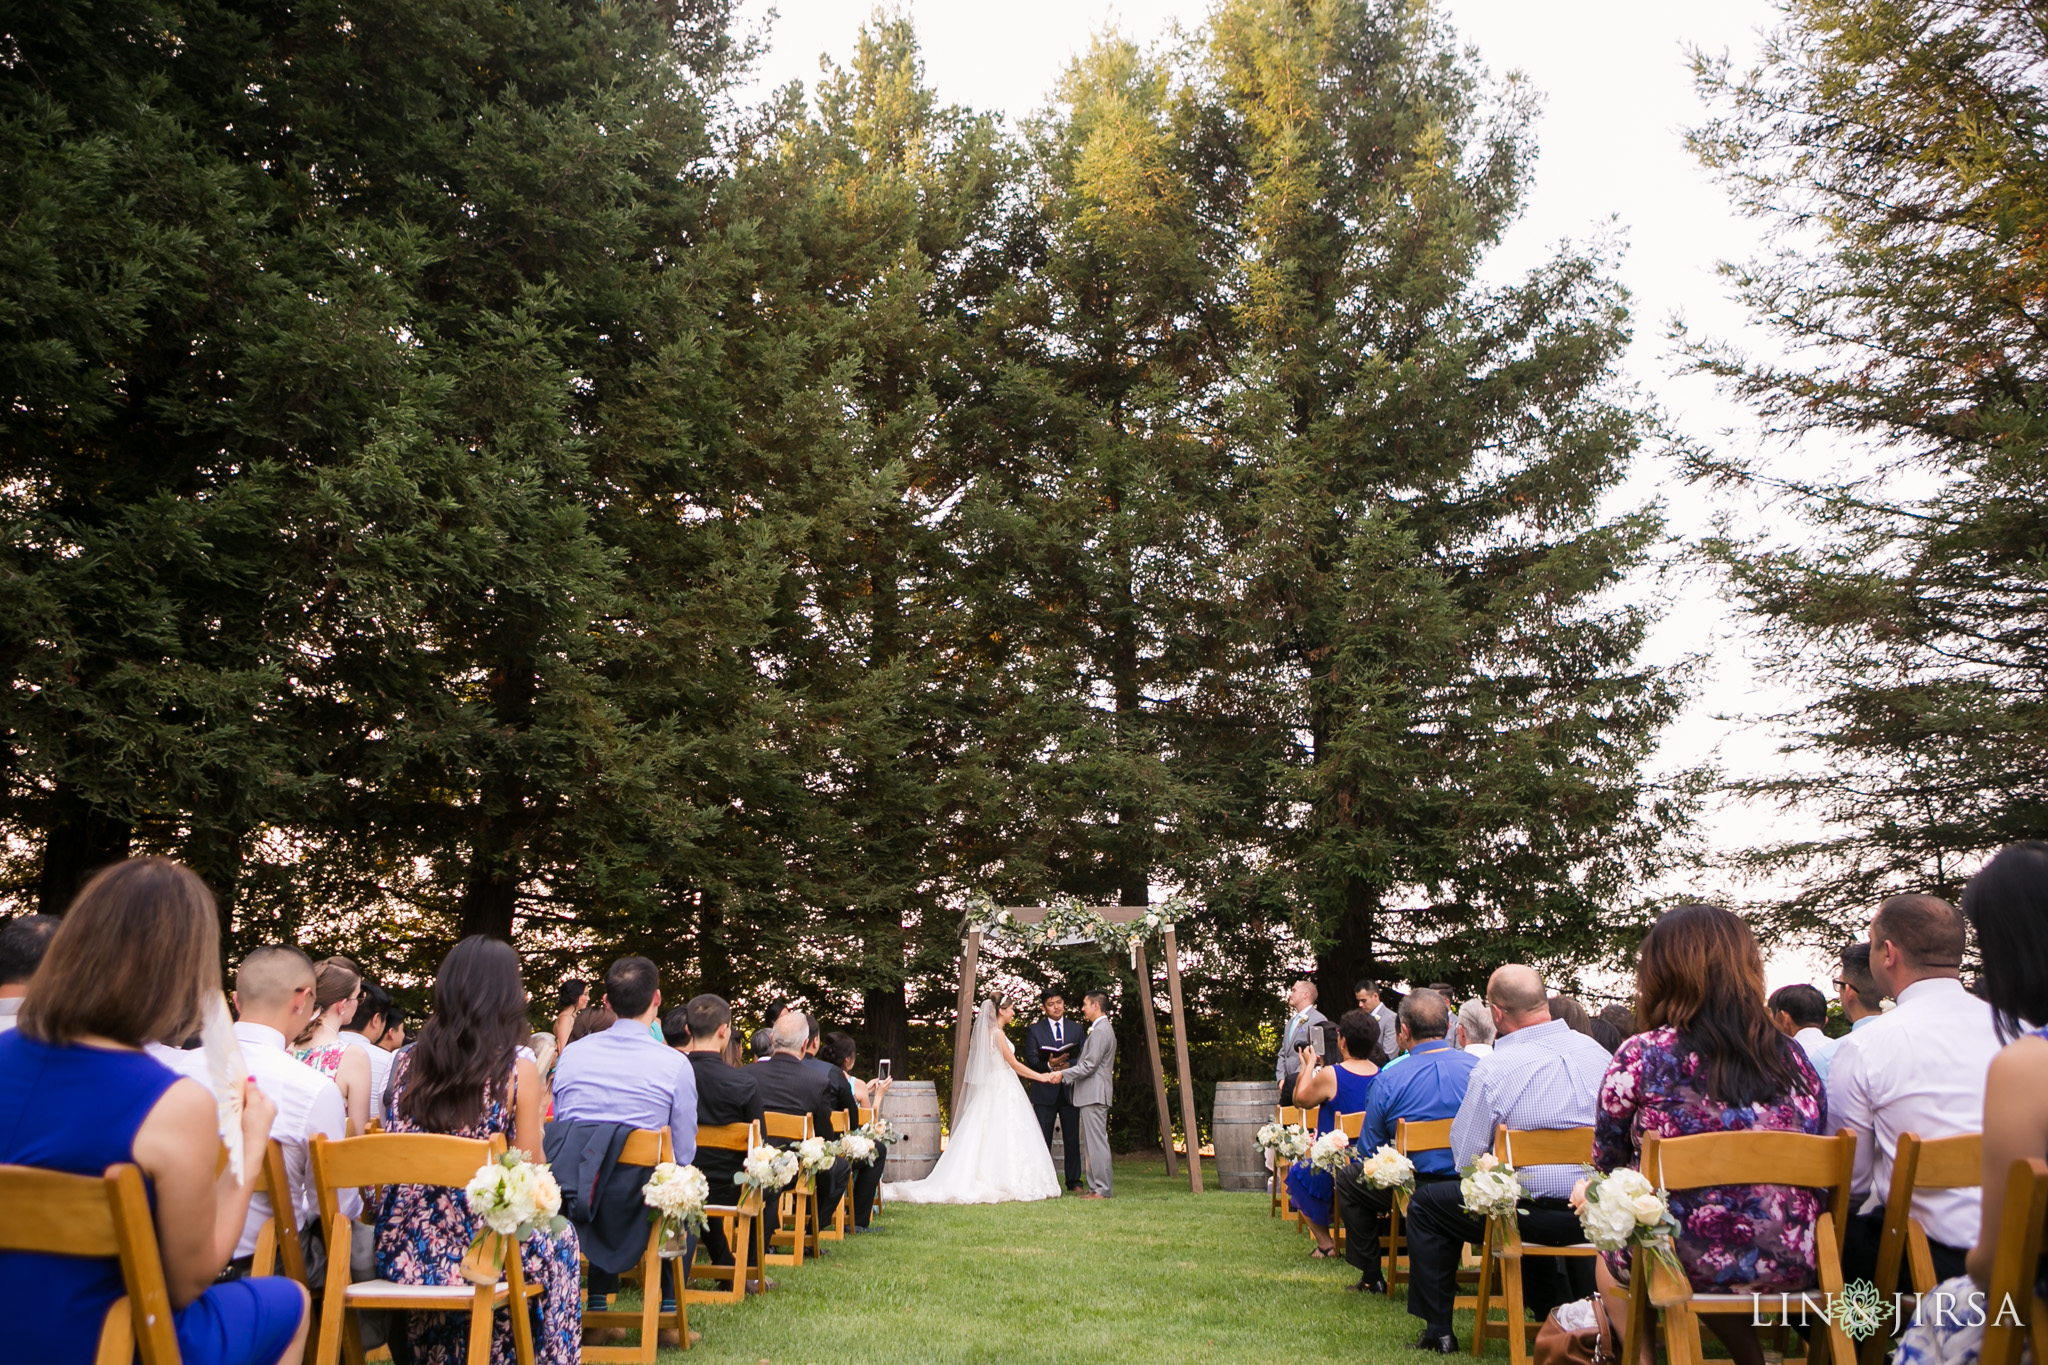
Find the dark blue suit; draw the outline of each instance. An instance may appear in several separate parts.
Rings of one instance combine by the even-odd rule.
[[[1049,1146],[1056,1118],[1062,1130],[1065,1185],[1070,1190],[1083,1188],[1078,1111],[1071,1099],[1071,1087],[1066,1084],[1030,1082],[1026,1085],[1045,1140]],[[1078,1058],[1088,1028],[1085,1020],[1068,1016],[1057,1022],[1042,1018],[1030,1026],[1024,1036],[1023,1063],[1033,1071],[1051,1072],[1048,1057],[1058,1050],[1069,1064]]]

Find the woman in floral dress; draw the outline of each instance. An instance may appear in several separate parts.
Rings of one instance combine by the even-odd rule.
[[[365,1053],[340,1041],[341,1028],[351,1022],[362,998],[362,977],[350,966],[331,958],[315,967],[315,1013],[293,1045],[293,1057],[335,1081],[343,1096],[349,1134],[354,1137],[367,1131],[373,1075]]]
[[[477,1138],[505,1134],[510,1144],[538,1158],[542,1150],[539,1074],[530,1055],[520,1055],[527,1038],[526,999],[515,951],[500,941],[474,936],[459,943],[443,961],[436,981],[433,1014],[412,1047],[396,1057],[390,1081],[393,1133],[422,1132]],[[461,1188],[395,1184],[387,1188],[376,1223],[377,1274],[398,1284],[464,1284],[459,1265],[477,1230]],[[580,1359],[579,1248],[573,1228],[556,1235],[536,1233],[520,1245],[526,1282],[540,1287],[534,1336],[536,1365],[573,1365]],[[408,1333],[414,1365],[450,1365],[465,1358],[467,1314],[417,1313],[409,1315]],[[493,1365],[509,1365],[513,1357],[508,1314],[501,1309],[492,1332]]]
[[[1688,904],[1669,911],[1656,922],[1641,949],[1637,980],[1639,1033],[1623,1042],[1603,1080],[1596,1113],[1594,1164],[1602,1172],[1638,1167],[1645,1133],[1671,1138],[1710,1132],[1773,1130],[1817,1134],[1826,1128],[1825,1090],[1802,1049],[1778,1032],[1768,1014],[1760,950],[1746,922],[1726,909]],[[1771,1295],[1812,1288],[1816,1279],[1814,1233],[1823,1204],[1817,1191],[1761,1183],[1671,1192],[1670,1205],[1679,1227],[1674,1243],[1679,1263],[1698,1293]],[[1713,1315],[1700,1319],[1723,1340],[1738,1365],[1762,1365],[1762,1349],[1747,1316]],[[1605,1253],[1597,1276],[1603,1288],[1619,1292],[1630,1274],[1627,1252]],[[1626,1305],[1610,1299],[1610,1321],[1621,1322]]]

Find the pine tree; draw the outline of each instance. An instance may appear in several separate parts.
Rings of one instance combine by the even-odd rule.
[[[2048,348],[2035,321],[2044,268],[2037,245],[2048,218],[2048,183],[2039,138],[2048,110],[2037,76],[2048,47],[2036,13],[2009,4],[1927,0],[1806,4],[1792,2],[1754,71],[1697,58],[1700,88],[1723,111],[1693,141],[1742,208],[1791,234],[1783,251],[1726,272],[1740,300],[1785,342],[1784,359],[1755,359],[1704,341],[1691,346],[1696,365],[1755,406],[1768,429],[1794,442],[1794,460],[1698,455],[1695,474],[1759,491],[1797,527],[1769,536],[1722,535],[1708,543],[1780,680],[1812,699],[1784,717],[1790,770],[1741,784],[1751,797],[1820,814],[1822,833],[1757,849],[1749,866],[1796,880],[1801,888],[1780,907],[1785,929],[1860,924],[1876,898],[1899,889],[1955,894],[1984,850],[2048,833],[2048,790],[2038,758],[2044,724],[2042,618]],[[1796,445],[1811,436],[1847,438],[1850,451],[1831,469]]]

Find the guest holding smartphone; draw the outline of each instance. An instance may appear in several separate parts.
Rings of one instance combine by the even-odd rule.
[[[1336,1128],[1339,1113],[1364,1113],[1371,1087],[1385,1059],[1377,1020],[1361,1009],[1346,1013],[1336,1026],[1320,1021],[1298,1048],[1300,1068],[1294,1091],[1294,1103],[1302,1108],[1319,1107],[1315,1132],[1320,1135]],[[1333,1175],[1312,1169],[1306,1162],[1295,1162],[1287,1174],[1290,1199],[1307,1220],[1316,1239],[1312,1257],[1324,1260],[1338,1255],[1331,1230],[1334,1189]],[[1330,1065],[1326,1058],[1334,1049],[1341,1059]]]

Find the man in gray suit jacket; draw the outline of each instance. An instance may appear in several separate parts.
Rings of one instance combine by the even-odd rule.
[[[1313,982],[1304,979],[1295,981],[1290,987],[1287,997],[1290,1014],[1283,1029],[1276,1064],[1276,1080],[1280,1089],[1280,1104],[1291,1105],[1293,1089],[1301,1066],[1298,1049],[1314,1037],[1313,1026],[1326,1022],[1325,1016],[1316,1008],[1317,988]]]
[[[1109,999],[1103,991],[1089,991],[1083,999],[1082,1011],[1089,1028],[1078,1059],[1058,1074],[1060,1082],[1072,1085],[1072,1101],[1078,1111],[1090,1190],[1080,1198],[1103,1199],[1113,1196],[1111,1156],[1107,1133],[1107,1112],[1112,1098],[1114,1061],[1116,1046],[1113,1030],[1106,1014]]]

